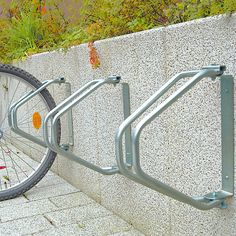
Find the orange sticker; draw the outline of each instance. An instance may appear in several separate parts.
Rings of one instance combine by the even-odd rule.
[[[37,112],[36,111],[33,115],[33,125],[35,129],[39,129],[42,125],[42,120],[41,115]]]

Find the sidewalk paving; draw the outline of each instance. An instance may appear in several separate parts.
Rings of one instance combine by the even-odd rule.
[[[57,235],[70,236],[76,235],[87,236],[100,236],[104,235],[123,236],[144,236],[132,226],[87,196],[78,189],[74,187],[58,176],[49,171],[49,172],[38,185],[29,191],[23,196],[11,200],[0,202],[0,236],[18,235],[51,236]]]

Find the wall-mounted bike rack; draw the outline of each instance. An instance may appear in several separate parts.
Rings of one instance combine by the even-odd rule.
[[[88,83],[70,96],[48,113],[43,123],[43,132],[44,140],[40,140],[18,128],[17,121],[17,110],[33,97],[52,83],[61,83],[66,81],[61,79],[47,81],[38,89],[27,94],[10,107],[8,121],[13,131],[26,138],[38,144],[49,148],[59,154],[75,161],[91,169],[103,174],[110,175],[118,173],[123,175],[132,180],[146,186],[172,198],[185,203],[202,210],[208,210],[214,207],[226,208],[225,199],[234,195],[234,113],[233,90],[234,84],[232,75],[223,75],[226,66],[214,65],[210,65],[199,70],[187,71],[178,74],[171,79],[155,93],[134,112],[130,116],[130,108],[129,87],[127,83],[121,83],[119,76],[113,76],[106,79],[95,80]],[[202,79],[208,77],[215,79],[219,77],[221,88],[221,117],[222,161],[222,190],[214,192],[198,197],[191,197],[177,190],[145,173],[140,164],[139,141],[142,130],[178,99]],[[71,150],[58,143],[57,131],[59,118],[70,111],[75,106],[104,84],[121,84],[123,93],[124,117],[125,119],[118,129],[115,137],[116,155],[117,166],[102,168],[82,159],[74,154]],[[131,136],[131,124],[141,116],[151,106],[177,83],[182,78],[190,78],[183,85],[170,95],[140,121],[132,131]],[[123,137],[125,134],[125,158],[123,148]]]

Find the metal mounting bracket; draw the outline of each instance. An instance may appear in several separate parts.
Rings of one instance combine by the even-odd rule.
[[[220,77],[221,89],[221,136],[222,144],[221,142],[222,148],[222,190],[228,193],[232,196],[234,193],[234,80],[233,76],[229,75],[223,75]]]

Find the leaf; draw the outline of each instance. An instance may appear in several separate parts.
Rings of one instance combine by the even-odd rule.
[[[94,43],[93,42],[89,42],[88,45],[88,46],[90,50],[90,64],[91,64],[93,69],[95,69],[99,68],[101,64],[99,55],[98,54],[97,50],[94,46]]]
[[[4,175],[5,176],[2,176],[4,180],[9,181],[10,181],[10,178],[8,176]]]

